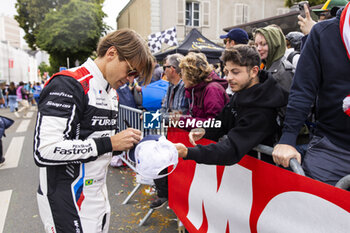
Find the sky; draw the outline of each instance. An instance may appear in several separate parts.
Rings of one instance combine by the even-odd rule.
[[[105,0],[103,8],[103,10],[107,15],[107,16],[104,20],[105,22],[115,30],[116,28],[116,19],[119,13],[125,6],[129,1],[130,0]]]
[[[129,1],[130,0],[105,0],[103,7],[103,11],[108,15],[104,19],[105,23],[110,26],[115,30],[116,28],[116,19],[119,13]],[[1,0],[0,7],[0,15],[3,14],[8,16],[12,16],[17,14],[15,6],[16,0]]]

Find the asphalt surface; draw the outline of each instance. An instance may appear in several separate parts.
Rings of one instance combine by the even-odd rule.
[[[0,109],[0,115],[6,116],[15,120],[15,122],[10,128],[6,130],[6,137],[3,138],[3,152],[8,162],[11,155],[18,153],[19,157],[18,164],[16,167],[7,168],[6,166],[0,167],[0,197],[4,198],[0,201],[0,232],[9,233],[39,233],[44,232],[42,223],[39,215],[36,198],[36,192],[38,185],[38,167],[35,165],[32,154],[33,148],[33,138],[36,115],[36,110],[33,106],[30,111],[34,113],[31,119],[16,118],[8,109]],[[111,206],[111,215],[109,232],[133,232],[137,233],[146,232],[172,233],[177,232],[177,224],[176,217],[172,210],[165,207],[155,211],[143,226],[138,226],[140,220],[145,216],[149,209],[150,201],[156,198],[153,189],[149,186],[143,184],[126,205],[121,204],[136,185],[135,173],[130,168],[124,167],[115,168],[110,167],[108,172],[107,183],[109,194],[109,199]],[[23,121],[29,122],[25,131],[21,132],[18,128],[23,127]],[[12,152],[6,153],[11,144],[15,149],[16,153]],[[3,194],[9,194],[5,199]]]

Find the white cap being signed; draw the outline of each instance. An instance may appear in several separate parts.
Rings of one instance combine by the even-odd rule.
[[[146,178],[154,179],[158,179],[166,176],[173,172],[178,162],[178,153],[175,146],[163,136],[157,135],[147,135],[140,141],[134,149],[130,150],[130,158],[134,157],[136,164],[136,171],[142,176]],[[172,169],[169,173],[165,174],[159,175],[160,171],[172,165],[174,165]]]

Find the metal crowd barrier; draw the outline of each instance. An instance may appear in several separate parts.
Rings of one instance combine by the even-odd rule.
[[[152,134],[162,135],[166,136],[167,129],[162,127],[159,129],[144,129],[142,117],[144,111],[137,109],[133,108],[123,105],[119,105],[119,112],[118,123],[120,131],[124,130],[129,127],[141,130],[144,136]],[[263,145],[258,145],[252,149],[258,152],[258,158],[260,158],[262,153],[273,156],[272,155],[273,148],[269,146]],[[290,161],[290,166],[293,171],[294,172],[300,175],[305,176],[304,170],[296,159],[292,158]],[[348,189],[350,186],[350,174],[341,179],[335,186],[344,189]],[[129,160],[127,157],[119,156],[132,170],[136,171],[134,162]],[[122,204],[126,204],[132,196],[142,184],[147,184],[145,183],[138,183],[134,189],[125,200]],[[154,210],[150,209],[144,218],[140,220],[139,226],[142,226],[145,222],[151,215]],[[152,184],[147,183],[148,186]]]
[[[118,123],[120,131],[121,131],[129,127],[134,127],[132,128],[138,129],[142,131],[144,136],[152,134],[161,134],[166,136],[166,129],[162,127],[159,129],[144,129],[143,123],[142,119],[143,111],[138,109],[132,108],[124,105],[120,105],[119,108],[119,112]],[[290,162],[290,166],[293,171],[298,174],[305,176],[305,174],[301,166],[296,159],[292,158]],[[272,155],[273,148],[265,145],[259,145],[254,148],[253,149],[259,153],[263,153],[268,155]],[[131,165],[127,163],[128,167],[129,166]]]
[[[123,105],[119,105],[119,110],[118,125],[120,131],[124,130],[130,127],[140,130],[144,136],[152,134],[157,134],[166,135],[166,131],[162,128],[158,129],[144,129],[142,118],[143,114],[143,111],[138,109],[133,108]],[[137,191],[142,185],[154,185],[153,180],[145,179],[138,175],[137,174],[136,180],[137,184],[131,192],[125,199],[122,204],[127,204],[131,198]],[[119,156],[126,165],[136,172],[135,163],[128,158],[128,151],[125,156]],[[151,215],[155,209],[150,208],[144,217],[139,221],[139,226],[143,225]]]
[[[141,117],[143,113],[143,111],[138,109],[133,108],[123,105],[119,105],[118,123],[119,129],[121,131],[126,129],[129,127],[130,127],[141,130],[142,131],[143,130],[143,126]]]
[[[303,169],[299,163],[295,158],[292,158],[290,161],[290,166],[293,171],[294,172],[300,175],[306,176]],[[269,146],[263,145],[259,145],[255,147],[252,149],[258,152],[273,156],[272,155],[273,149],[273,148]]]
[[[292,158],[290,161],[290,166],[293,171],[294,172],[300,175],[306,176],[303,169],[299,163],[295,158]],[[345,176],[338,181],[335,186],[336,187],[346,190],[350,189],[350,174],[346,176]],[[262,153],[267,154],[272,156],[272,154],[273,148],[268,146],[263,145],[259,145],[252,149],[260,153]]]
[[[162,135],[166,136],[167,130],[166,128],[161,127],[158,129],[145,129],[143,125],[143,121],[142,119],[143,115],[143,111],[139,109],[132,108],[124,105],[119,105],[119,112],[118,123],[120,131],[124,130],[129,127],[130,127],[141,130],[144,136],[153,134],[154,135]]]

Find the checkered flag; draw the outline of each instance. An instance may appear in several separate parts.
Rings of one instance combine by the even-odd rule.
[[[172,27],[163,31],[148,35],[148,45],[152,53],[154,53],[158,52],[161,48],[161,44],[164,43],[165,43],[171,46],[177,46],[178,44],[176,36],[176,27]]]
[[[161,32],[162,37],[161,40],[162,43],[165,43],[171,46],[177,46],[178,44],[176,36],[176,27],[171,27],[173,28],[166,29],[166,30]]]
[[[148,46],[153,54],[154,53],[155,53],[161,49],[161,32],[156,32],[158,33],[150,34],[148,37]]]

